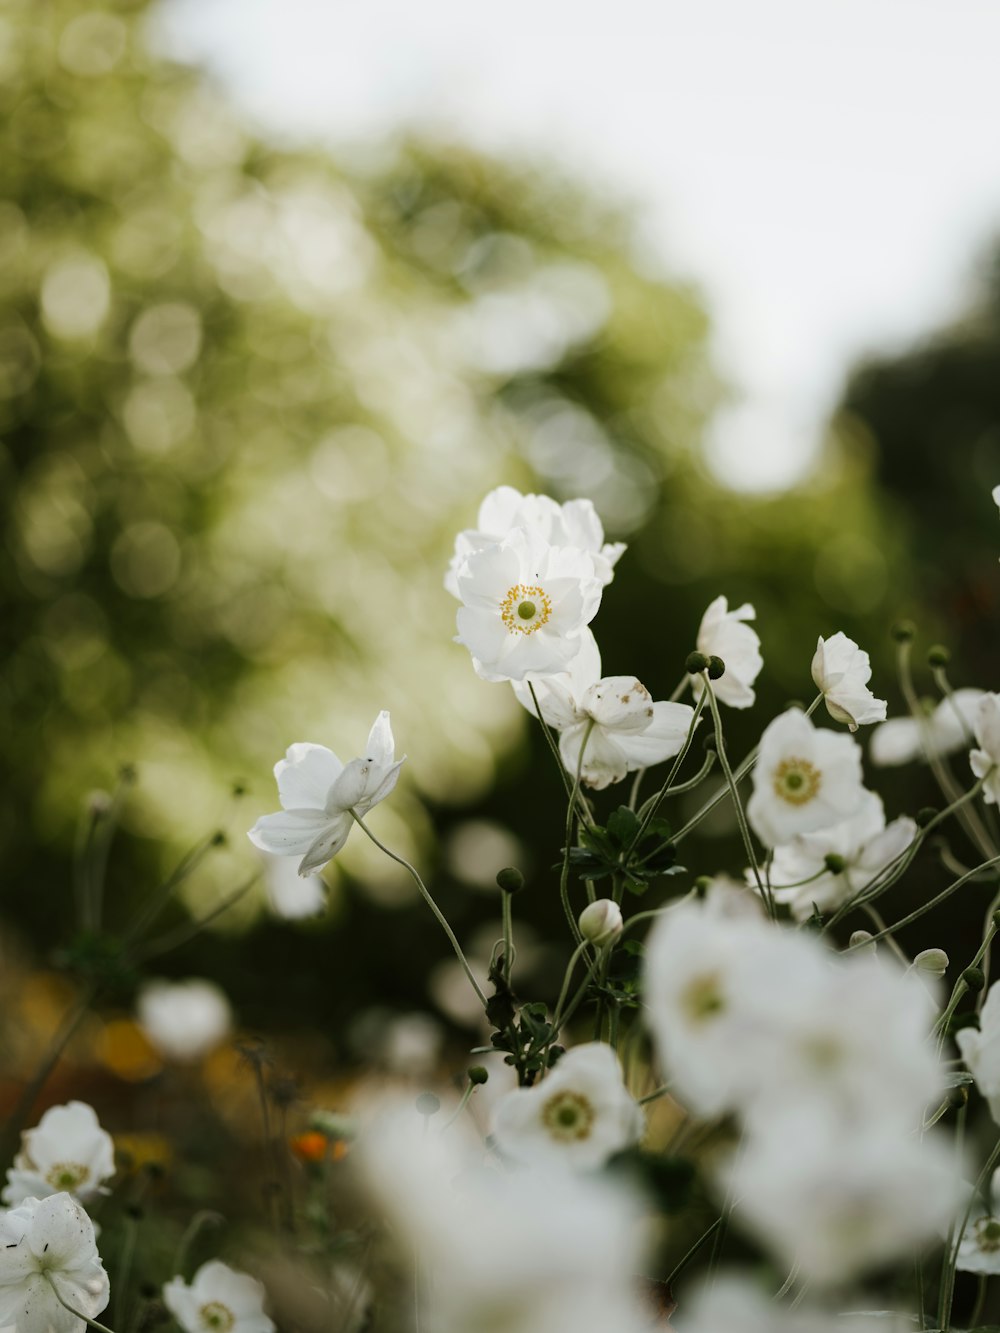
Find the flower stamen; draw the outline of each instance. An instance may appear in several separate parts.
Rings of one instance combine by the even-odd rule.
[[[227,1306],[217,1301],[210,1301],[200,1308],[199,1315],[204,1328],[212,1333],[226,1333],[233,1328],[236,1321],[234,1316]]]
[[[587,1098],[578,1092],[565,1090],[552,1095],[545,1104],[542,1111],[543,1123],[553,1138],[562,1141],[582,1140],[588,1138],[595,1116],[593,1108]]]
[[[526,635],[533,633],[547,623],[551,616],[552,608],[551,600],[541,586],[517,584],[509,588],[500,606],[501,618],[508,632]]]
[[[784,759],[775,769],[773,777],[773,790],[778,797],[791,805],[798,806],[806,804],[816,796],[821,784],[821,772],[807,760],[796,757]]]

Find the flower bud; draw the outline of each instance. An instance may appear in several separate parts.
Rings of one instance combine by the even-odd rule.
[[[507,867],[497,873],[496,882],[499,888],[505,893],[514,894],[522,890],[526,884],[523,874],[516,867]]]
[[[1000,908],[998,910],[994,912],[992,918],[994,926],[1000,931]]]
[[[928,948],[917,954],[913,961],[913,966],[919,970],[934,976],[943,977],[949,964],[949,958],[945,951],[939,948]]]
[[[835,853],[828,853],[824,858],[824,864],[827,871],[834,875],[842,874],[846,868],[847,863],[844,857]]]
[[[715,655],[711,655],[708,659],[707,671],[710,679],[715,680],[720,679],[725,673],[726,668],[723,659]]]
[[[930,806],[920,808],[915,817],[915,821],[919,827],[923,828],[928,826],[938,815],[940,812],[937,808]]]
[[[944,667],[950,662],[950,652],[944,645],[934,645],[928,650],[927,657],[928,664],[932,667]]]
[[[873,951],[878,947],[871,932],[863,929],[858,929],[853,932],[850,937],[849,942],[850,947],[856,949],[870,945]]]
[[[475,1086],[484,1084],[488,1081],[489,1075],[487,1069],[482,1066],[475,1066],[467,1069],[467,1076],[471,1084]]]
[[[951,1107],[956,1108],[960,1108],[967,1104],[969,1096],[968,1086],[960,1085],[948,1090],[947,1099]]]
[[[912,641],[916,633],[916,627],[913,621],[907,619],[903,619],[895,623],[892,627],[891,633],[894,640],[900,643]]]
[[[961,978],[970,993],[976,993],[982,990],[985,985],[985,975],[982,969],[978,967],[971,966],[962,971]]]
[[[619,938],[623,929],[623,919],[620,907],[610,899],[600,899],[587,906],[581,913],[578,920],[579,929],[584,938],[599,948],[605,948]]]
[[[707,669],[709,664],[709,660],[707,656],[699,652],[695,651],[688,655],[685,661],[685,670],[690,674],[699,674]]]
[[[712,883],[712,876],[704,875],[696,878],[693,886],[696,893],[699,898],[704,898],[708,890]]]
[[[718,750],[718,742],[714,733],[709,733],[703,738],[702,748],[705,753],[716,753]]]

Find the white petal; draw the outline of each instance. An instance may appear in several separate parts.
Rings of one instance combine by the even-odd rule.
[[[324,828],[306,850],[299,867],[299,874],[305,876],[320,869],[339,852],[345,843],[352,827],[353,821],[351,815],[345,814],[329,821]]]
[[[248,833],[249,840],[261,850],[279,855],[301,855],[305,853],[319,834],[330,822],[329,817],[323,810],[300,809],[283,811],[261,817]]]
[[[369,733],[365,753],[367,758],[374,759],[377,764],[386,768],[394,762],[395,744],[390,724],[389,711],[383,710],[378,715]]]
[[[313,809],[323,810],[327,793],[343,767],[337,756],[325,747],[309,743],[296,743],[289,747],[284,758],[275,765],[274,772],[278,785],[280,803],[285,810]]]

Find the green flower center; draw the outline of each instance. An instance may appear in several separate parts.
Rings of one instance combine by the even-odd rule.
[[[804,805],[815,797],[821,787],[821,772],[807,760],[796,757],[791,757],[782,761],[773,772],[773,790],[779,798],[794,806]]]
[[[681,1008],[694,1023],[701,1023],[713,1017],[725,1009],[725,1000],[720,983],[720,977],[715,971],[695,977],[684,989],[681,995]]]
[[[234,1327],[236,1321],[233,1313],[221,1302],[211,1301],[201,1307],[199,1313],[203,1327],[213,1333],[226,1333]]]
[[[508,590],[500,605],[501,618],[508,632],[525,635],[532,634],[548,622],[552,613],[552,605],[550,599],[541,586],[517,584]]]
[[[58,1192],[73,1192],[90,1179],[90,1170],[87,1166],[77,1163],[67,1162],[65,1163],[55,1163],[46,1174],[45,1179]]]
[[[595,1116],[594,1111],[589,1101],[580,1093],[567,1090],[554,1094],[544,1105],[542,1115],[544,1125],[555,1140],[569,1142],[586,1139],[589,1135]]]
[[[1000,1220],[988,1216],[979,1219],[975,1225],[977,1244],[980,1250],[991,1253],[1000,1250]]]

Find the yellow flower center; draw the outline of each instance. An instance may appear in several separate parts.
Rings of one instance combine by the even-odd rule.
[[[213,1333],[227,1333],[235,1324],[235,1317],[228,1307],[218,1301],[211,1301],[201,1307],[199,1313],[203,1327]]]
[[[821,786],[821,772],[808,761],[794,756],[782,761],[774,771],[773,782],[773,790],[779,798],[794,806],[804,805],[815,797]]]
[[[89,1168],[81,1164],[68,1162],[66,1163],[55,1163],[46,1174],[45,1179],[55,1190],[71,1192],[77,1189],[88,1181],[91,1175]]]
[[[553,1138],[565,1142],[586,1139],[589,1135],[595,1114],[589,1101],[580,1093],[567,1090],[556,1093],[543,1106],[543,1122]]]
[[[710,972],[695,977],[688,984],[680,996],[682,1009],[693,1022],[701,1023],[721,1012],[726,1007],[718,973]]]
[[[501,619],[509,633],[529,635],[542,627],[550,618],[552,611],[551,600],[541,586],[517,584],[508,590],[500,606]]]

